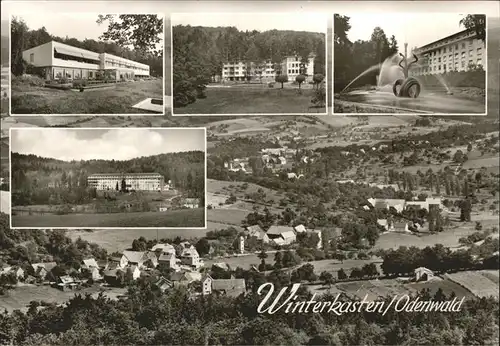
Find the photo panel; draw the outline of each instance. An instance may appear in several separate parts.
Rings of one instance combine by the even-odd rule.
[[[327,55],[326,42],[328,17],[327,13],[253,13],[251,17],[246,13],[175,13],[171,14],[172,84],[172,115],[284,115],[327,114],[326,95],[328,81],[327,74]]]
[[[10,154],[11,228],[77,228],[82,229],[107,228],[206,228],[205,198],[206,190],[206,129],[200,128],[11,128],[10,133]]]
[[[101,115],[153,116],[165,114],[164,97],[164,15],[135,13],[119,14],[76,12],[55,13],[48,7],[44,12],[13,13],[10,17],[10,69],[12,73],[10,93],[10,114],[23,116],[32,115],[42,116],[61,115]]]
[[[423,24],[429,22],[430,14],[425,12],[394,12],[381,13],[359,12],[344,12],[334,14],[333,53],[333,113],[350,115],[374,113],[381,115],[411,114],[424,115],[486,115],[487,93],[487,16],[483,13],[460,14],[455,12],[441,13],[432,13],[432,25]]]

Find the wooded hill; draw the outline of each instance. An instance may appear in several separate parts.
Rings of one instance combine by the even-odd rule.
[[[50,190],[55,188],[49,186],[57,185],[58,195],[67,192],[72,194],[67,198],[62,199],[69,203],[74,200],[82,201],[87,199],[89,195],[87,187],[87,176],[96,173],[158,173],[164,176],[166,181],[171,180],[175,187],[191,196],[203,198],[205,190],[205,154],[201,150],[188,152],[172,153],[148,156],[121,161],[117,160],[98,160],[64,161],[56,159],[16,153],[11,154],[12,183],[13,205],[42,204],[54,204],[48,202],[51,195]]]

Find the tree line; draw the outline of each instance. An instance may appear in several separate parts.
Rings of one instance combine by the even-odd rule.
[[[82,204],[96,197],[95,192],[88,188],[87,179],[91,174],[100,173],[158,173],[163,176],[166,183],[170,180],[177,189],[198,198],[204,196],[205,186],[205,175],[204,168],[205,154],[201,151],[191,151],[189,152],[171,153],[148,156],[126,160],[100,160],[64,161],[32,155],[21,154],[13,152],[11,156],[12,182],[12,199],[13,205],[47,204],[58,204],[67,203]]]

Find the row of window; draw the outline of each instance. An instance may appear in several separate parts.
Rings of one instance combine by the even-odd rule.
[[[105,64],[108,66],[117,67],[128,68],[143,71],[145,72],[150,71],[146,68],[142,67],[136,65],[123,63],[117,62],[115,62],[111,60],[105,60]]]
[[[466,45],[467,46],[465,42],[460,43],[462,44],[455,44],[455,45],[450,47],[446,47],[440,48],[430,52],[429,53],[430,56],[434,56],[439,55],[443,53],[444,54],[448,52],[453,52],[453,47],[455,48],[455,51],[460,49],[459,48],[461,47],[461,49],[466,49]],[[473,46],[473,40],[468,40],[468,45],[469,47]]]
[[[441,65],[432,66],[428,68],[417,69],[416,71],[419,72],[430,72],[445,71],[446,73],[447,67],[446,63]],[[451,63],[448,64],[448,70],[452,70],[453,66],[457,71],[459,67],[459,65],[458,61],[453,64]],[[482,66],[482,60],[483,59],[479,58],[475,61],[477,66]],[[464,68],[466,67],[465,62],[467,61],[463,60],[460,63],[460,68]],[[471,58],[468,62],[468,65],[474,65],[474,62]]]

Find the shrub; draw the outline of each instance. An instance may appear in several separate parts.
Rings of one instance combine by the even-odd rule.
[[[22,76],[12,76],[12,86],[19,85],[40,86],[44,86],[46,81],[38,76],[32,75],[24,75]]]

